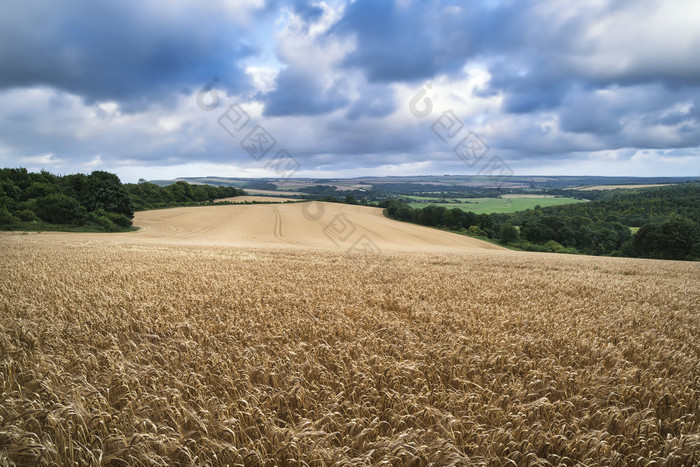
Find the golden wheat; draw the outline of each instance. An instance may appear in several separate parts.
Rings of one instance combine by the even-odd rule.
[[[64,241],[64,235],[0,236],[0,465],[352,465],[465,465],[692,465],[700,462],[700,264],[528,254],[460,253],[391,253],[372,260],[356,255],[308,249],[268,249]]]

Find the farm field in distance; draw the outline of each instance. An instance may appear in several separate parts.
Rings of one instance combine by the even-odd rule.
[[[292,191],[280,191],[262,190],[248,189],[247,192],[254,196],[257,195],[280,196],[298,196],[303,193]]]
[[[536,464],[549,465],[694,465],[700,462],[700,381],[697,376],[700,354],[700,267],[699,263],[513,252],[458,235],[387,220],[371,208],[330,204],[324,213],[355,225],[354,234],[375,239],[382,251],[364,255],[326,237],[323,216],[310,216],[302,232],[289,224],[301,204],[180,208],[138,213],[135,222],[143,230],[121,234],[1,233],[0,242],[0,465],[96,464],[213,465],[341,464],[390,465]],[[254,211],[261,220],[255,228],[231,230]]]
[[[227,198],[222,198],[216,201],[220,201],[236,203],[277,203],[294,202],[298,202],[300,199],[292,198],[279,197],[267,196],[246,195],[242,196],[238,196]]]
[[[673,184],[628,184],[626,185],[607,185],[587,186],[573,188],[580,191],[612,190],[619,189],[637,189],[669,186]]]
[[[415,201],[408,204],[412,207],[419,208],[432,204],[449,208],[458,208],[467,211],[471,211],[479,214],[484,213],[488,214],[497,213],[509,213],[531,209],[538,205],[542,207],[555,206],[570,204],[582,203],[587,201],[572,198],[548,196],[524,195],[506,195],[500,198],[454,198],[462,202],[459,203],[451,202],[453,198],[447,198],[443,199],[437,198],[418,196],[404,196],[404,197]],[[444,200],[448,201],[446,204]]]

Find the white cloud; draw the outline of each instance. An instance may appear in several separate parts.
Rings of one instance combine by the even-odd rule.
[[[246,73],[251,76],[252,81],[257,91],[265,93],[274,89],[275,85],[275,80],[279,73],[279,69],[267,66],[248,66],[246,69]]]
[[[696,79],[700,72],[700,62],[697,58],[700,53],[700,4],[683,0],[643,0],[621,4],[617,2],[600,2],[597,8],[588,5],[578,8],[590,11],[591,21],[582,36],[577,39],[582,44],[580,54],[573,54],[571,60],[578,71],[585,75],[632,78],[636,75],[664,76],[669,75]],[[570,11],[577,11],[576,6]]]
[[[37,165],[45,164],[50,165],[55,165],[59,164],[63,162],[63,160],[55,157],[54,154],[49,153],[35,156],[20,157],[19,161],[26,164]]]
[[[347,55],[355,47],[352,40],[344,40],[333,37],[325,37],[321,40],[316,40],[323,34],[341,17],[342,7],[332,8],[324,3],[322,6],[324,13],[321,20],[308,27],[307,23],[298,15],[288,14],[287,19],[276,38],[278,56],[281,61],[311,77],[315,76],[328,82],[335,76],[342,75],[342,71],[335,69],[335,65]]]
[[[221,3],[229,18],[233,21],[241,25],[249,24],[251,13],[264,7],[266,2],[263,0],[222,0]]]
[[[100,155],[98,154],[95,158],[88,162],[83,164],[84,167],[93,168],[97,168],[101,167],[105,164],[104,163]]]

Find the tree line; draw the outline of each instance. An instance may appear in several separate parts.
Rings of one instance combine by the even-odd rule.
[[[210,203],[220,199],[246,195],[247,193],[243,190],[232,186],[194,185],[183,181],[179,181],[164,187],[143,181],[136,184],[125,184],[124,187],[137,211],[176,206],[184,206],[205,203]]]
[[[131,229],[134,211],[175,206],[192,205],[245,194],[243,190],[232,187],[219,187],[204,185],[191,185],[185,182],[178,182],[165,187],[146,182],[134,184],[122,184],[117,175],[103,171],[95,171],[90,174],[55,175],[45,171],[34,173],[22,168],[0,168],[0,228],[20,230],[51,230],[59,228],[70,230],[121,231]]]

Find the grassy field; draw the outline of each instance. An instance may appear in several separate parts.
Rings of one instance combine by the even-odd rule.
[[[502,252],[386,253],[369,262],[365,256],[321,249],[265,249],[144,242],[134,235],[2,234],[0,264],[0,464],[37,465],[356,465],[538,464],[549,465],[694,465],[700,461],[698,426],[700,327],[698,318],[700,264]]]
[[[556,197],[532,197],[524,198],[515,196],[511,198],[506,197],[502,198],[465,198],[459,199],[462,203],[442,203],[440,199],[426,197],[412,196],[407,198],[424,201],[408,203],[411,207],[420,208],[427,206],[431,203],[449,208],[459,208],[463,210],[489,214],[494,213],[509,213],[531,209],[538,205],[542,207],[581,203],[586,201],[572,198]],[[452,201],[452,199],[447,199],[447,201]]]

